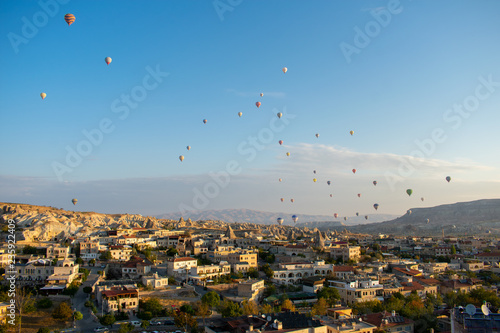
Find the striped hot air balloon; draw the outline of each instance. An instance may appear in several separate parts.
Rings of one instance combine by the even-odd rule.
[[[65,15],[65,20],[69,26],[73,23],[74,23],[75,19],[75,16],[73,14],[69,14],[69,13]]]

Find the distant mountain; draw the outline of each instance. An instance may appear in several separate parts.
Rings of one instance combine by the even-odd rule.
[[[500,199],[485,199],[476,201],[442,205],[434,207],[422,208],[411,208],[411,214],[407,214],[389,221],[348,228],[351,231],[355,232],[396,234],[403,235],[438,235],[444,233],[446,235],[462,235],[485,234],[500,235]]]
[[[262,224],[266,225],[275,224],[278,217],[284,218],[284,225],[294,225],[290,213],[279,213],[267,212],[245,209],[226,209],[224,210],[211,210],[196,212],[191,212],[181,216],[181,213],[166,213],[155,217],[162,219],[178,219],[182,217],[185,219],[189,218],[194,221],[201,220],[219,220],[231,223],[245,223],[243,222]],[[336,219],[332,216],[322,215],[302,215],[297,214],[299,219],[295,226],[300,227],[308,226],[308,228],[323,227],[327,225],[330,227],[335,227],[360,224],[363,223],[370,223],[384,221],[395,218],[398,215],[389,215],[385,214],[375,215],[370,215],[369,219],[365,220],[364,216],[358,216],[348,217],[346,222],[340,218]]]

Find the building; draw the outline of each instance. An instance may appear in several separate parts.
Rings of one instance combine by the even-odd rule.
[[[346,318],[334,320],[330,320],[326,323],[327,329],[327,333],[373,333],[376,328],[376,326],[372,324],[359,319],[360,318],[354,318]]]
[[[357,279],[353,281],[344,281],[328,280],[328,286],[337,288],[339,292],[342,302],[349,305],[358,302],[373,300],[377,299],[378,300],[383,301],[383,285],[379,284],[379,280],[375,280],[369,279],[359,280]]]
[[[491,263],[500,261],[500,252],[484,252],[475,255],[475,258],[481,261],[487,261]]]
[[[302,279],[303,291],[305,292],[316,293],[323,288],[325,280],[325,278],[324,277],[316,276],[312,276],[310,277],[306,277]]]
[[[108,290],[104,290],[101,292],[102,296],[102,300],[103,312],[125,312],[129,314],[134,315],[138,312],[139,306],[139,292],[137,288],[128,284],[127,286],[117,287],[113,287]]]
[[[100,247],[99,241],[98,239],[94,239],[88,238],[88,239],[84,241],[79,243],[80,249],[80,257],[84,260],[98,259],[100,255],[100,251],[99,253]]]
[[[151,272],[151,267],[154,265],[147,259],[143,259],[139,257],[134,257],[122,265],[122,276],[125,278],[132,278],[130,279],[138,278],[142,276],[147,275]]]
[[[79,265],[72,260],[68,259],[62,261],[58,261],[55,265],[51,260],[38,259],[40,260],[31,261],[25,264],[16,263],[15,266],[17,283],[21,285],[34,285],[55,284],[62,285],[65,289],[78,275]]]
[[[241,250],[237,252],[230,253],[227,258],[228,263],[230,264],[233,272],[241,272],[246,273],[251,268],[258,268],[257,258],[258,254],[255,250]]]
[[[325,276],[332,273],[334,269],[334,264],[325,264],[325,260],[320,260],[313,262],[303,262],[279,263],[279,269],[274,271],[272,281],[279,284],[301,284],[304,278],[312,276]]]
[[[358,246],[350,246],[348,245],[344,246],[336,244],[338,245],[335,246],[330,248],[330,257],[334,259],[342,259],[343,262],[352,261],[356,262],[359,260],[360,254],[360,247]]]
[[[158,289],[167,287],[168,285],[168,277],[162,277],[157,274],[159,273],[155,273],[151,275],[144,275],[141,277],[141,281],[144,286],[150,286],[154,289]]]
[[[247,300],[252,300],[256,301],[262,299],[263,295],[265,289],[264,280],[248,280],[242,282],[238,284],[238,290],[237,292],[239,297],[244,297],[249,299]]]
[[[170,259],[167,262],[167,275],[179,278],[187,279],[187,276],[189,272],[193,267],[197,267],[197,259],[189,257],[180,257],[176,258]]]
[[[414,333],[414,323],[411,319],[398,315],[394,311],[391,313],[385,312],[369,314],[364,315],[361,317],[363,321],[374,325],[380,330],[382,330],[388,333],[391,332]]]
[[[210,280],[214,278],[214,277],[218,277],[222,275],[226,275],[231,273],[231,267],[228,262],[224,261],[220,261],[218,265],[214,264],[201,266],[196,266],[191,268],[189,274],[189,280],[194,282],[199,285],[204,285],[205,280]]]
[[[61,258],[63,259],[69,256],[69,247],[58,246],[56,245],[52,245],[47,247],[46,252],[46,258]]]
[[[132,247],[128,245],[113,245],[109,246],[109,250],[112,259],[122,261],[126,261],[130,259],[132,252]]]

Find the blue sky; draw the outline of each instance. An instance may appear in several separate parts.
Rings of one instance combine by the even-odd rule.
[[[2,156],[0,166],[0,201],[30,203],[85,211],[140,213],[146,215],[180,211],[233,208],[243,208],[297,214],[321,214],[347,216],[375,213],[372,205],[379,202],[381,213],[402,214],[409,208],[497,197],[500,183],[499,125],[500,121],[500,3],[496,1],[251,1],[110,1],[44,0],[0,2],[0,100]],[[76,21],[69,27],[64,20],[65,13],[75,14]],[[414,189],[411,198],[404,194],[407,188]],[[76,207],[70,203],[73,197],[80,199]],[[78,155],[68,159],[68,150]],[[83,132],[92,133],[93,143]],[[105,56],[114,59],[106,66]]]

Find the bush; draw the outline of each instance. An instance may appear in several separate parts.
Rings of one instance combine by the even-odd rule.
[[[42,327],[44,328],[39,328],[37,332],[38,333],[50,333],[51,331],[51,329],[47,327]]]
[[[89,300],[87,300],[84,304],[85,307],[91,307],[93,305],[91,301]]]
[[[47,298],[43,298],[37,302],[36,307],[39,309],[46,309],[52,307],[53,303],[51,299]]]

